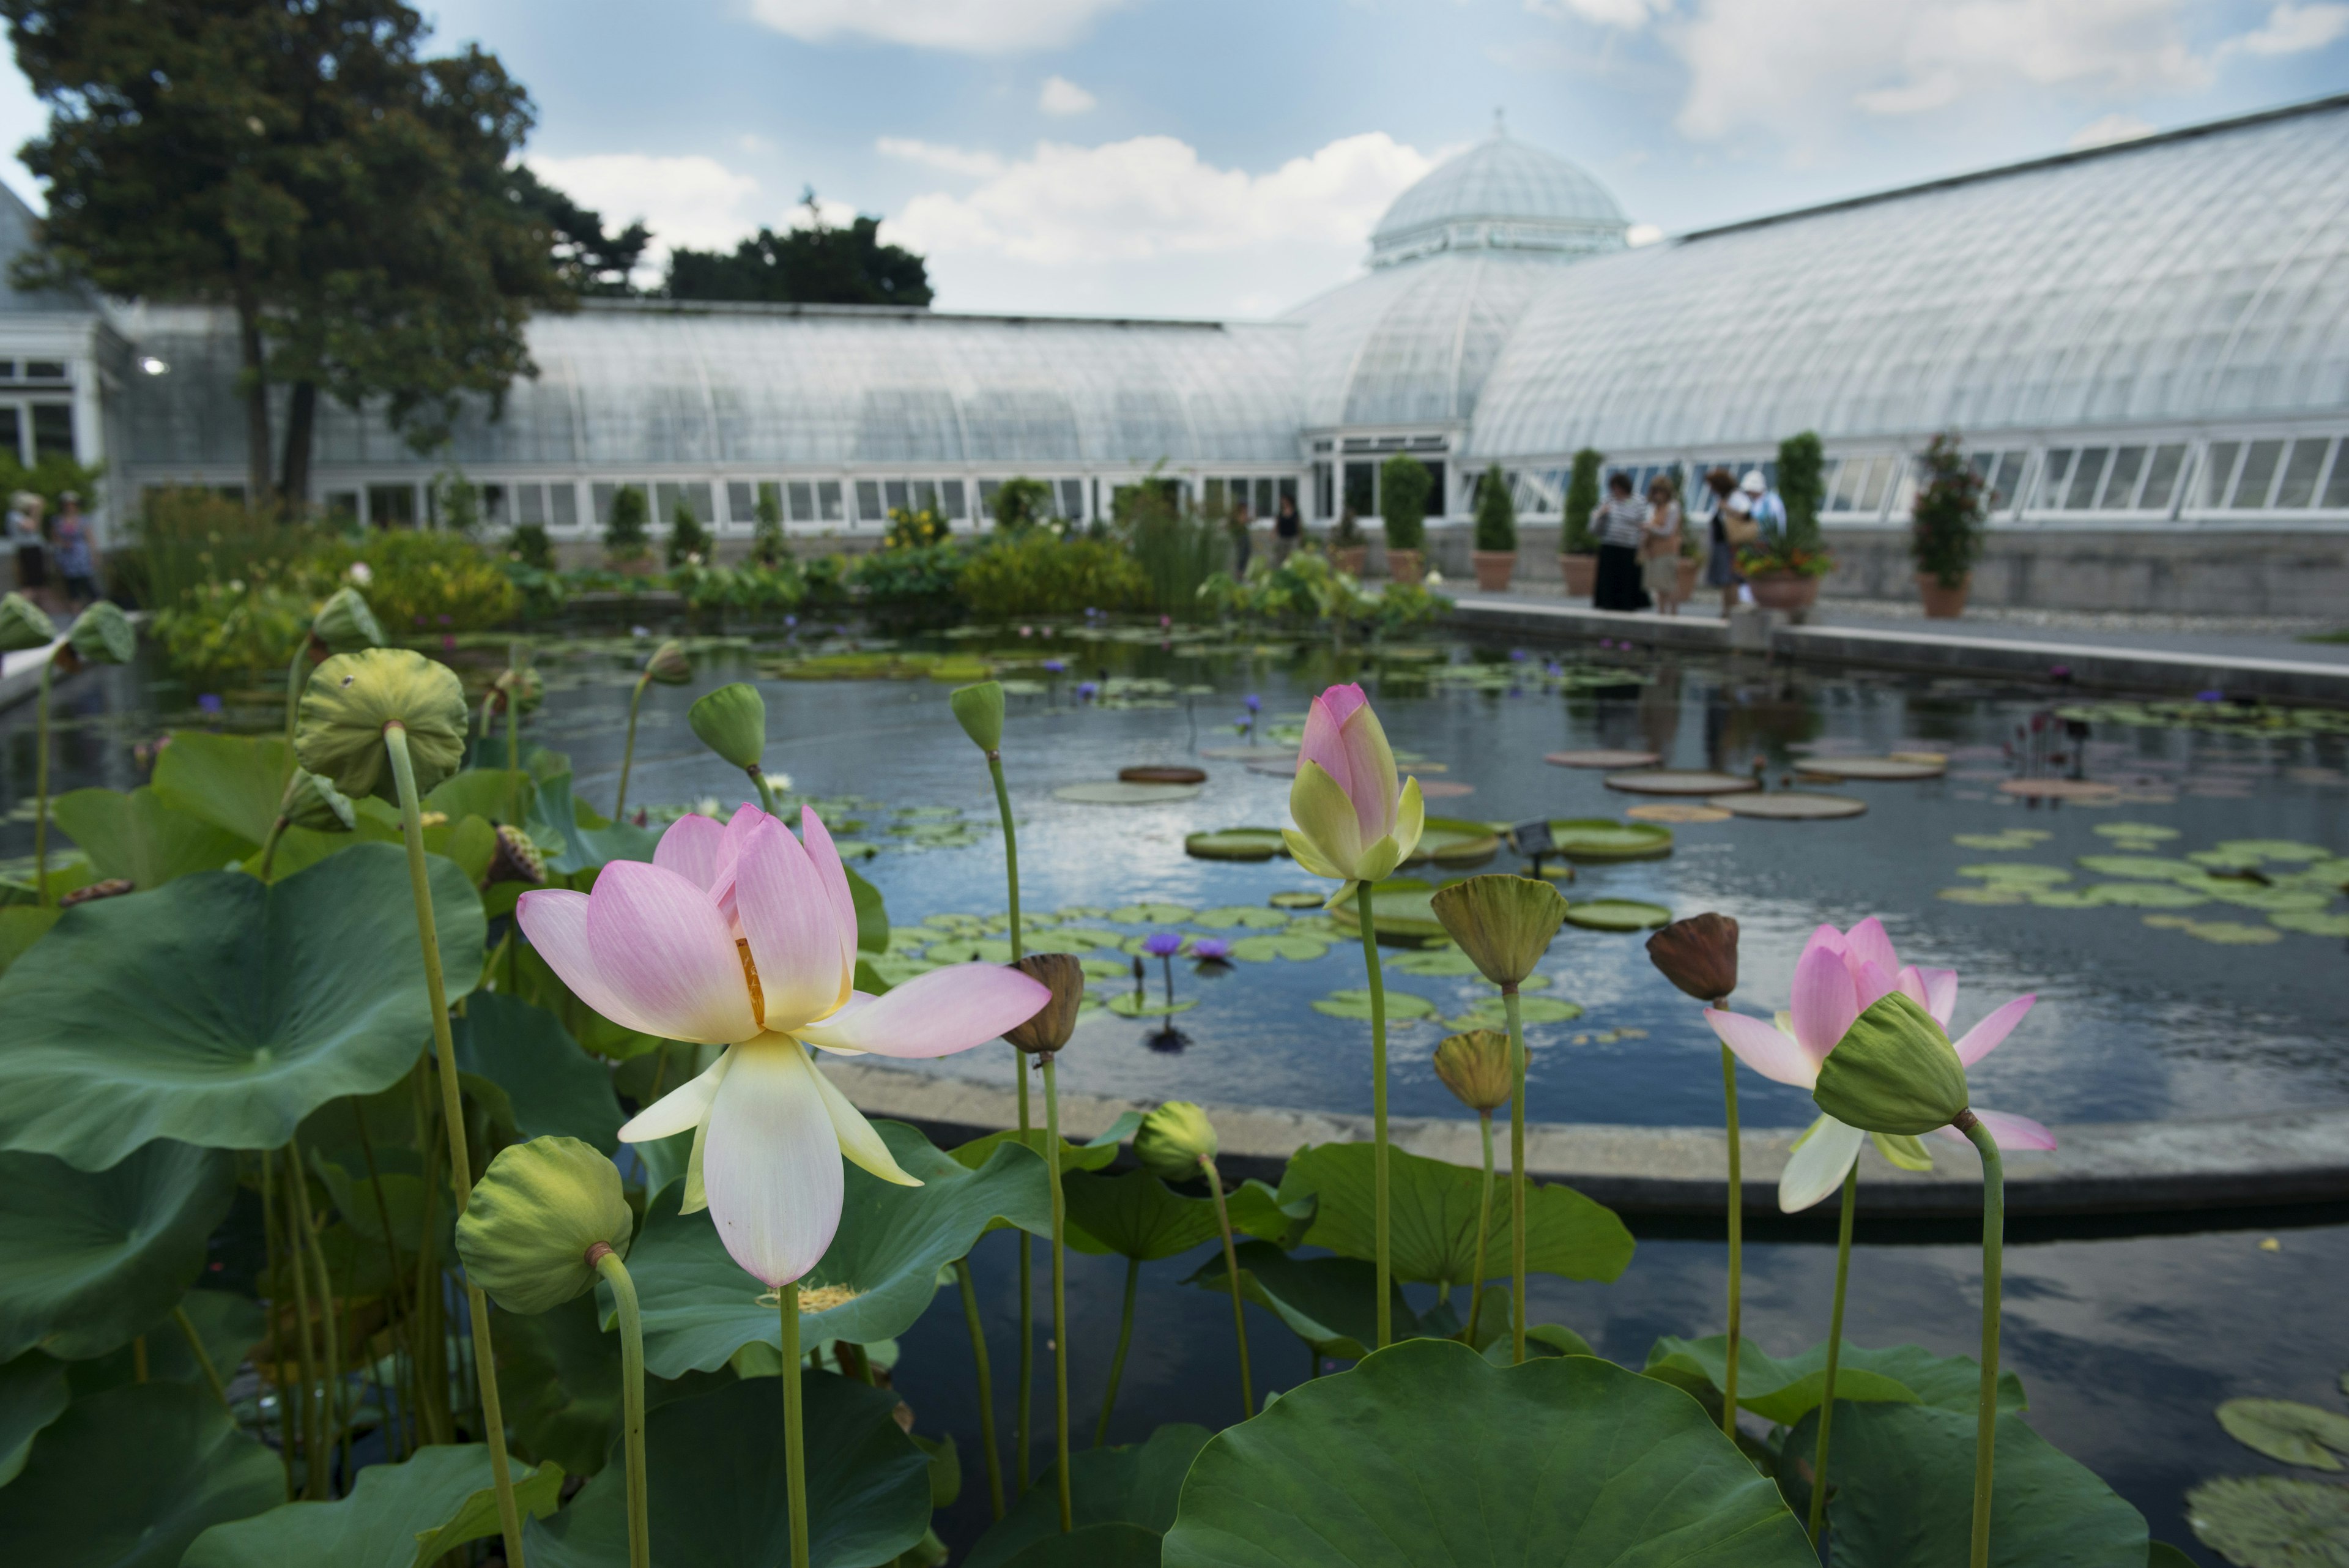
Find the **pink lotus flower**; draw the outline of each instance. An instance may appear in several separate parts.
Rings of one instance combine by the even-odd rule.
[[[1311,874],[1345,881],[1376,881],[1388,876],[1417,846],[1423,826],[1423,802],[1415,777],[1398,785],[1397,766],[1381,728],[1359,684],[1332,686],[1313,701],[1307,719],[1290,805],[1297,826],[1282,832],[1295,859]]]
[[[1879,919],[1870,916],[1845,933],[1823,924],[1810,937],[1796,965],[1789,1009],[1774,1024],[1744,1014],[1708,1008],[1704,1016],[1723,1043],[1748,1066],[1775,1081],[1808,1090],[1816,1086],[1820,1064],[1867,1007],[1896,989],[1909,997],[1947,1029],[1959,992],[1956,971],[1902,965]],[[1869,1135],[1822,1114],[1796,1142],[1779,1185],[1782,1211],[1794,1212],[1812,1206],[1838,1188]],[[1961,1061],[1969,1067],[2001,1044],[2034,1005],[2036,996],[2024,994],[1992,1011],[1953,1044]],[[2002,1148],[2054,1149],[2056,1141],[2047,1128],[2030,1118],[1974,1107]],[[1880,1153],[1905,1168],[1929,1168],[1930,1158],[1916,1141],[1875,1136]],[[1938,1131],[1962,1143],[1963,1136],[1946,1127]]]
[[[937,969],[877,997],[853,990],[856,917],[844,867],[814,811],[802,810],[801,842],[779,820],[747,804],[725,826],[695,814],[680,817],[663,834],[652,863],[621,860],[605,866],[590,894],[551,888],[524,893],[516,914],[532,944],[581,1001],[620,1025],[663,1038],[730,1047],[711,1068],[639,1113],[618,1134],[633,1143],[694,1130],[683,1211],[708,1208],[730,1255],[771,1288],[799,1279],[823,1257],[837,1228],[843,1196],[842,1155],[889,1182],[920,1185],[898,1167],[873,1127],[817,1069],[804,1048],[925,1059],[971,1048],[1027,1020],[1050,999],[1048,988],[1013,969],[973,964]]]

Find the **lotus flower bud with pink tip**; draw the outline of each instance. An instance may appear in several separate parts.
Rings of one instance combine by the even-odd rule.
[[[1312,874],[1346,882],[1376,881],[1388,876],[1417,846],[1423,826],[1423,802],[1415,777],[1398,785],[1397,766],[1381,725],[1359,684],[1332,686],[1313,701],[1306,724],[1289,805],[1296,826],[1282,832],[1296,861]]]

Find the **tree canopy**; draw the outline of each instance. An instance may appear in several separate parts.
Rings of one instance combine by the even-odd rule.
[[[809,227],[790,229],[780,234],[766,226],[739,243],[732,254],[679,248],[671,253],[665,293],[678,299],[927,306],[932,298],[923,256],[901,247],[878,242],[879,217],[860,214],[845,228],[826,226],[822,220],[812,189],[802,197],[812,220]]]

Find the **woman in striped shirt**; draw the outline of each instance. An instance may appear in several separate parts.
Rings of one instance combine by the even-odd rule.
[[[1609,477],[1609,499],[1592,514],[1591,524],[1599,544],[1592,606],[1601,610],[1639,611],[1649,607],[1650,600],[1642,586],[1640,553],[1650,512],[1649,504],[1636,496],[1630,475],[1619,471]]]

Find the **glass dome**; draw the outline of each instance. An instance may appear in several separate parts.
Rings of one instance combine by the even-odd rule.
[[[1588,173],[1566,160],[1516,140],[1496,129],[1491,139],[1440,165],[1397,198],[1372,233],[1371,265],[1383,268],[1437,252],[1465,250],[1520,250],[1578,255],[1622,249],[1627,222],[1610,193]]]

